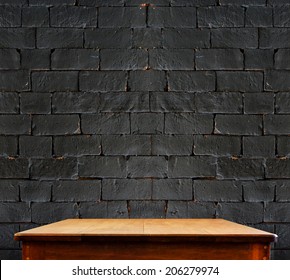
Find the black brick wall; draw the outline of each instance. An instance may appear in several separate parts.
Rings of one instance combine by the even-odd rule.
[[[0,0],[0,259],[19,259],[21,255],[20,244],[12,240],[15,232],[62,219],[75,217],[86,218],[207,218],[220,217],[277,233],[280,239],[271,252],[274,259],[290,259],[290,51],[290,0],[96,0]]]

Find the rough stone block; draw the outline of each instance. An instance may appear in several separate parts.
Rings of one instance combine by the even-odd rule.
[[[288,214],[290,210],[290,204],[286,203],[270,202],[265,205],[264,223],[265,222],[277,222],[275,223],[285,222],[289,223],[290,219]]]
[[[31,49],[35,48],[35,30],[32,28],[1,28],[0,31],[0,38],[1,36],[0,44],[0,48],[8,48],[27,49]]]
[[[15,241],[14,240],[14,234],[17,232],[19,232],[19,225],[15,224],[1,224],[0,227],[1,234],[0,239],[0,248],[3,249],[3,248],[10,249],[14,249],[18,248],[19,250],[19,242]],[[3,260],[2,257],[1,260]]]
[[[161,28],[134,28],[133,31],[133,38],[132,36],[133,43],[133,47],[145,49],[146,48],[160,48],[162,45],[162,37]],[[128,43],[131,40],[127,40]],[[126,37],[129,38],[129,36]]]
[[[17,50],[11,49],[0,49],[0,69],[3,70],[19,69],[20,67],[20,54]]]
[[[19,200],[19,193],[18,180],[0,180],[0,201],[3,202],[18,202]],[[1,237],[0,239],[1,240]],[[1,241],[0,242],[1,244]]]
[[[32,161],[30,173],[31,173],[31,178],[34,179],[49,179],[53,180],[58,179],[72,179],[76,178],[78,173],[77,166],[77,160],[74,158],[51,158],[47,159],[33,159]]]
[[[58,156],[72,156],[93,155],[99,155],[101,152],[101,141],[100,136],[92,135],[80,135],[76,136],[68,136],[54,137],[54,154]]]
[[[264,129],[265,135],[289,135],[290,133],[290,127],[284,124],[288,124],[290,121],[290,115],[265,115],[264,118]]]
[[[126,166],[126,162],[124,157],[118,156],[120,157],[97,156],[86,156],[79,159],[79,177],[87,177],[110,178],[127,178]]]
[[[259,44],[261,49],[270,49],[285,48],[289,48],[290,46],[290,29],[288,28],[261,28],[260,31]]]
[[[273,114],[274,112],[274,104],[275,98],[273,93],[245,93],[244,96],[244,113],[247,114]]]
[[[18,143],[16,136],[0,136],[0,156],[14,156],[18,154]]]
[[[193,137],[189,135],[157,135],[152,137],[151,143],[152,147],[152,154],[155,155],[164,155],[168,156],[173,155],[190,155],[192,154],[193,144]]]
[[[210,71],[170,71],[168,74],[168,91],[175,91],[198,92],[203,92],[214,91],[215,89],[215,76],[214,72]]]
[[[2,93],[0,91],[0,113],[2,114],[9,113],[7,114],[14,113],[18,113],[19,111],[19,94],[17,93],[8,92]]]
[[[29,73],[28,71],[16,70],[9,70],[7,71],[0,71],[0,91],[4,91],[13,92],[18,91],[16,92],[29,91],[30,89],[30,80]]]
[[[233,155],[237,156],[241,154],[241,142],[240,137],[232,136],[228,136],[206,135],[195,135],[194,138],[194,151],[193,151],[195,155],[201,155],[224,156],[233,156]]]
[[[82,115],[81,118],[81,124],[82,132],[88,134],[129,134],[130,132],[130,127],[129,114],[120,113],[102,113],[104,114]]]
[[[275,197],[275,192],[276,182],[270,181],[249,181],[247,182],[242,182],[241,184],[243,187],[243,192],[244,200],[247,202],[261,202],[274,201]]]
[[[17,7],[18,6],[6,5],[1,5],[0,8],[0,15],[1,13],[0,22],[0,28],[5,27],[20,27],[21,25],[21,8]]]
[[[158,157],[154,156],[148,157],[141,156],[135,157],[137,156],[131,156],[128,161],[127,164],[128,177],[131,178],[163,178],[167,177],[168,169],[168,162],[165,157]]]
[[[152,113],[139,113],[137,114],[131,114],[131,133],[134,134],[159,134],[163,133],[164,129],[164,114]]]
[[[272,27],[273,25],[273,11],[271,7],[261,7],[251,6],[253,7],[249,7],[246,9],[246,13],[245,26],[248,27]]]
[[[273,59],[274,55],[274,51],[272,50],[267,50],[255,49],[247,50],[248,49],[244,50],[245,60],[245,69],[248,70],[259,70],[272,69],[273,67],[274,61]]]
[[[290,159],[288,158],[277,158],[275,159],[267,159],[266,164],[266,178],[271,178],[280,179],[285,178],[289,179],[290,177]]]
[[[261,135],[262,133],[262,116],[256,115],[217,115],[215,121],[215,134],[236,135]]]
[[[29,158],[32,157],[51,157],[52,153],[52,139],[51,137],[47,137],[27,136],[20,136],[19,139],[19,152],[20,156]]]
[[[133,155],[137,156],[138,155],[150,155],[151,153],[151,145],[150,136],[142,135],[103,135],[102,138],[102,151],[104,155],[125,155],[123,156]]]
[[[275,104],[276,113],[286,113],[286,114],[290,112],[290,93],[288,92],[280,92],[276,93],[276,106]]]
[[[56,0],[29,0],[29,5],[32,6],[49,6],[47,7],[62,5],[75,5],[76,1],[77,0],[60,0],[62,1]]]
[[[267,71],[265,77],[265,90],[268,91],[289,91],[290,89],[290,78],[289,80],[290,75],[290,71],[276,70],[272,71]]]
[[[281,3],[282,5],[277,7],[274,7],[273,11],[274,13],[274,27],[290,27],[290,19],[289,21],[290,13],[290,2],[285,3],[289,5],[284,5]]]
[[[240,159],[228,158],[220,158],[218,159],[217,170],[217,178],[222,179],[260,179],[264,178],[264,167],[263,160],[258,159],[238,158]]]
[[[22,26],[25,27],[48,27],[49,25],[49,9],[45,7],[26,7],[22,9]]]
[[[0,115],[0,135],[13,135],[26,134],[30,134],[31,132],[31,119],[29,116],[25,115]]]
[[[187,157],[177,156],[173,156],[175,157],[170,157],[169,162],[169,167],[168,178],[189,178],[216,177],[216,160],[214,157],[206,156],[195,156]]]
[[[278,156],[285,156],[289,157],[290,155],[290,137],[288,136],[280,136],[282,137],[277,137],[277,152]]]
[[[37,181],[28,180],[24,181],[20,181],[18,184],[20,191],[20,201],[25,202],[31,203],[32,202],[47,202],[51,201],[52,186],[52,182],[42,181]]]
[[[40,70],[49,70],[50,66],[50,50],[42,49],[44,50],[35,49],[33,50],[21,50],[21,66],[23,69]]]
[[[49,93],[36,93],[32,92],[34,93],[21,93],[20,96],[20,112],[23,114],[50,114],[51,112],[51,94]]]
[[[288,49],[279,49],[275,54],[274,60],[275,62],[275,69],[281,69],[290,70],[290,58],[289,60],[290,50]]]
[[[278,241],[276,245],[275,243],[275,248],[282,248],[280,249],[289,248],[290,246],[290,228],[289,224],[277,224],[276,227],[276,232],[275,232],[278,236]]]
[[[165,201],[130,201],[129,204],[129,217],[132,218],[165,218],[166,210],[166,205]]]
[[[0,206],[0,219],[2,223],[14,223],[18,222],[22,223],[27,222],[31,222],[31,210],[28,203],[13,202],[3,203],[1,201]]]
[[[188,179],[160,179],[158,180],[153,180],[152,197],[153,200],[192,200],[193,195],[192,192],[192,180]]]
[[[65,135],[80,134],[80,120],[78,115],[36,115],[34,116],[33,117],[33,124],[32,126],[34,135]]]
[[[106,179],[102,181],[102,199],[105,200],[146,200],[151,199],[152,195],[152,179],[137,179],[139,180],[133,179]]]
[[[211,134],[213,130],[213,115],[207,114],[199,114],[185,113],[175,114],[169,113],[165,115],[165,133],[168,134]]]
[[[275,155],[275,137],[273,136],[259,136],[255,137],[243,137],[243,155],[247,157],[274,157]]]

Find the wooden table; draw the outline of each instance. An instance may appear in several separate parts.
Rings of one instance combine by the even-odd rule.
[[[222,259],[226,260],[235,259],[269,259],[270,253],[270,243],[276,240],[276,235],[263,231],[241,225],[221,219],[70,219],[21,232],[15,234],[15,240],[22,241],[23,259],[88,259],[137,259],[141,260],[148,259],[216,259]]]

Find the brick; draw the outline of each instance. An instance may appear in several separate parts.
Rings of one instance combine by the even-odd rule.
[[[81,49],[60,49],[53,51],[51,58],[51,69],[70,70],[98,70],[99,68],[99,51],[95,50]]]
[[[290,27],[290,22],[289,18],[290,14],[290,5],[283,5],[276,7],[273,9],[274,13],[274,27]],[[290,4],[290,2],[286,3],[289,4]]]
[[[11,223],[22,222],[20,223],[26,222],[30,222],[31,220],[31,210],[28,203],[10,202],[6,203],[0,203],[0,219],[2,223]]]
[[[129,207],[130,211],[129,214],[130,218],[165,218],[166,210],[166,205],[164,201],[130,201],[129,203]]]
[[[278,92],[276,95],[276,106],[275,104],[276,113],[287,113],[285,114],[289,113],[290,103],[290,93],[286,92]]]
[[[290,71],[277,70],[275,71],[267,71],[265,77],[265,90],[268,91],[286,91],[290,90],[290,82],[289,78],[290,74]]]
[[[172,6],[205,6],[216,5],[216,1],[214,0],[172,0],[170,1]]]
[[[274,113],[274,94],[272,93],[245,93],[244,96],[244,113],[247,114],[261,114]]]
[[[215,76],[213,72],[211,71],[170,71],[168,74],[168,90],[171,91],[176,91],[197,92],[201,92],[214,91],[215,89]]]
[[[275,155],[275,137],[269,136],[258,136],[256,137],[244,137],[243,140],[243,155],[249,157],[274,157]]]
[[[236,135],[261,135],[262,133],[262,117],[257,115],[217,115],[215,121],[215,134]]]
[[[202,202],[237,202],[242,201],[242,188],[237,184],[233,181],[227,181],[199,180],[195,180],[193,185],[194,189],[194,200]]]
[[[288,222],[290,221],[288,213],[289,213],[290,209],[290,205],[287,203],[280,203],[274,202],[270,202],[265,205],[265,214],[264,221],[267,222]]]
[[[102,28],[103,27],[107,28],[122,27],[128,27],[132,28],[141,27],[146,27],[146,7],[122,7],[118,8],[110,7],[106,7],[102,8],[99,8],[99,15],[98,26]]]
[[[49,10],[45,7],[26,7],[22,9],[22,26],[25,27],[48,27],[49,25]]]
[[[240,137],[232,136],[227,136],[205,135],[195,135],[194,138],[194,149],[193,151],[195,155],[201,155],[224,156],[233,156],[233,155],[237,156],[241,154],[241,142]]]
[[[244,200],[247,202],[261,202],[274,201],[275,197],[275,188],[276,184],[275,182],[267,181],[249,181],[247,182],[242,182]]]
[[[80,86],[79,84],[81,92],[82,91],[96,91],[100,92],[113,91],[126,91],[127,77],[127,75],[125,71],[103,71],[99,72],[95,71],[81,71],[80,74],[79,80]]]
[[[84,28],[93,27],[97,27],[97,9],[92,7],[88,7],[66,6],[58,6],[50,9],[50,25],[53,27],[75,27]]]
[[[229,158],[219,158],[218,160],[217,171],[217,178],[222,179],[252,179],[254,178],[259,179],[264,177],[263,159],[253,159],[241,158],[237,159]]]
[[[174,50],[154,49],[149,51],[149,64],[150,68],[157,70],[194,70],[194,51],[192,50]]]
[[[92,156],[86,156],[79,159],[79,176],[84,177],[113,178],[126,178],[127,176],[126,167],[126,163],[124,157]]]
[[[84,33],[85,38],[84,45],[87,48],[97,48],[101,49],[106,48],[110,48],[114,49],[121,48],[130,48],[132,45],[131,30],[128,28],[102,28],[104,29],[97,28],[99,29],[85,30]]]
[[[37,31],[37,48],[42,49],[66,48],[82,48],[83,46],[83,31],[80,29],[55,28],[38,28]]]
[[[20,109],[21,113],[28,114],[50,114],[51,112],[51,95],[48,93],[23,93],[21,94],[20,95]]]
[[[3,5],[4,6],[0,6],[0,15],[1,13],[0,22],[0,27],[19,27],[21,24],[21,8],[13,6]]]
[[[16,180],[0,180],[0,201],[3,202],[15,202],[19,201],[19,192],[18,181]],[[0,239],[0,244],[1,242],[1,237]]]
[[[287,158],[278,158],[274,159],[267,159],[266,164],[266,178],[275,178],[279,179],[286,178],[290,178],[290,160]]]
[[[143,48],[158,48],[162,46],[162,36],[161,29],[155,28],[134,28],[133,31],[133,38],[132,36],[133,43],[133,47],[145,49]],[[129,37],[128,35],[127,38]]]
[[[102,112],[148,112],[149,110],[149,94],[145,92],[105,92],[107,93],[102,93],[100,96],[100,102],[99,111]]]
[[[123,6],[125,0],[105,0],[107,1],[99,0],[79,0],[78,3],[78,5],[83,6],[81,5],[88,6]]]
[[[148,157],[141,156],[135,157],[137,156],[131,156],[127,162],[128,178],[164,178],[167,176],[168,170],[168,163],[165,157],[158,157],[154,156]]]
[[[106,201],[100,201],[102,202],[86,203],[81,203],[80,206],[80,214],[81,218],[129,218],[128,214],[127,201],[112,201],[108,202]]]
[[[181,113],[177,114],[166,114],[165,117],[165,133],[168,134],[208,134],[212,133],[213,129],[213,116],[211,115],[207,115],[187,113]]]
[[[74,203],[57,203],[48,202],[44,203],[33,203],[31,208],[32,216],[32,221],[33,223],[44,224],[51,223],[70,218],[77,218],[78,216],[77,205]]]
[[[0,158],[0,177],[4,179],[13,178],[29,178],[29,163],[27,159],[15,158]]]
[[[67,136],[55,137],[54,140],[54,154],[58,156],[72,156],[93,155],[99,155],[101,152],[101,140],[99,136],[93,135],[94,136],[88,135],[79,135],[77,136]]]
[[[134,134],[159,134],[163,133],[164,129],[164,116],[163,114],[149,113],[140,113],[136,114],[131,114],[131,133]]]
[[[261,28],[260,31],[259,43],[259,47],[262,49],[268,49],[285,48],[289,48],[290,46],[290,29],[288,28]]]
[[[0,71],[0,90],[3,91],[15,91],[19,92],[24,91],[29,91],[30,89],[30,83],[29,72],[20,70],[11,70],[7,71]]]
[[[290,200],[290,189],[289,180],[279,180],[276,185],[276,201],[279,202],[289,202]]]
[[[164,71],[159,71],[149,70],[147,71],[133,71],[129,73],[129,79],[128,83],[130,91],[163,91],[166,87],[166,76]]]
[[[14,241],[14,234],[17,232],[19,232],[19,225],[15,224],[1,224],[0,227],[1,234],[0,241],[0,245],[1,249],[4,248],[14,249],[19,248],[19,242]],[[3,260],[2,257],[1,260]]]
[[[126,156],[131,155],[150,155],[151,153],[151,145],[150,136],[140,135],[106,135],[102,136],[102,151],[104,155],[122,155]]]
[[[191,7],[185,7],[187,8],[179,7],[160,7],[152,6],[154,7],[149,7],[148,14],[148,26],[151,27],[163,27],[186,28],[192,28],[196,27],[196,9]]]
[[[275,248],[289,248],[290,246],[290,237],[289,239],[290,233],[290,228],[288,224],[277,224],[276,227],[276,232],[275,232],[279,237],[278,242],[279,243],[275,244]]]
[[[130,129],[129,114],[105,113],[101,114],[87,115],[82,115],[81,120],[81,122],[82,132],[88,134],[128,134],[130,133]]]
[[[290,115],[265,115],[264,118],[264,129],[265,135],[289,135],[290,133],[290,128],[286,125],[284,124],[288,124],[290,121]]]
[[[246,9],[246,13],[245,26],[248,27],[272,27],[273,25],[273,11],[271,7],[256,7],[251,6]]]
[[[13,135],[26,134],[30,134],[31,132],[31,119],[29,116],[25,115],[1,115],[0,118],[0,135]]]
[[[254,6],[262,6],[266,5],[266,0],[219,0],[220,4],[223,5],[228,5],[249,6],[253,5]]]
[[[219,71],[221,72],[217,72],[217,90],[220,91],[228,91],[251,92],[258,92],[263,90],[263,73],[257,72],[243,72],[239,71],[235,72],[227,71],[229,72]]]
[[[152,187],[152,183],[150,179],[137,179],[139,180],[133,179],[106,179],[102,181],[102,199],[105,200],[142,200],[151,199]]]
[[[52,153],[52,138],[50,137],[45,137],[25,136],[20,136],[19,139],[19,152],[20,156],[27,157],[51,157]]]
[[[217,92],[211,93],[204,92],[202,93],[196,93],[195,98],[196,102],[196,106],[197,112],[202,113],[241,113],[243,108],[243,101],[242,94],[240,93],[234,92],[236,93],[228,92],[221,92],[215,93]]]
[[[222,27],[244,27],[244,10],[242,7],[232,6],[225,7],[219,6],[220,7],[211,6],[213,7],[209,7],[199,8],[197,11],[198,23],[198,27],[207,27],[211,28]]]
[[[185,48],[189,49],[192,48],[209,48],[210,44],[210,31],[205,29],[179,28],[170,29],[165,28],[163,31],[164,40],[163,41],[164,47],[169,48],[176,48],[180,49]]]
[[[30,181],[26,180],[28,181],[20,181],[18,185],[19,185],[20,193],[20,201],[25,202],[30,202],[28,203],[35,202],[47,202],[51,201],[52,183],[50,182],[42,181],[44,182],[34,181]]]
[[[273,50],[263,50],[257,49],[255,50],[246,50],[244,51],[245,55],[245,69],[248,70],[248,69],[253,70],[260,70],[271,69],[273,68],[274,60],[274,54]]]
[[[192,180],[188,179],[161,179],[157,180],[153,180],[152,197],[152,199],[157,200],[192,200],[193,195],[192,192]]]
[[[278,137],[277,138],[277,152],[278,156],[289,156],[290,154],[290,137],[288,136],[282,136]]]
[[[187,157],[177,156],[173,156],[175,157],[170,157],[169,162],[169,167],[168,178],[190,178],[215,177],[216,173],[216,160],[214,157],[204,156],[195,156]]]
[[[1,39],[0,44],[0,48],[8,48],[27,49],[31,49],[35,48],[35,30],[32,28],[1,28],[0,31],[0,35]]]
[[[192,154],[193,144],[193,137],[189,135],[157,135],[152,137],[151,143],[152,147],[152,154],[155,155],[164,155],[168,156],[173,155],[190,155]]]
[[[169,92],[155,92],[150,94],[150,107],[152,112],[194,112],[195,110],[195,95],[192,93]]]
[[[17,93],[7,92],[9,93],[4,92],[6,93],[0,93],[0,113],[2,114],[9,113],[7,114],[14,113],[18,113],[19,111],[19,96]]]
[[[290,70],[290,58],[289,60],[290,50],[288,49],[279,49],[275,54],[274,60],[275,62],[275,69],[283,69]]]
[[[219,204],[218,211],[218,216],[231,221],[243,224],[255,223],[259,223],[263,222],[263,220],[264,208],[262,203],[238,202],[237,203],[233,202],[234,203],[223,203]]]
[[[21,66],[23,69],[44,70],[49,70],[50,66],[50,50],[40,50],[36,49],[34,50],[21,50]]]
[[[240,50],[234,49],[202,49],[204,50],[200,50],[196,51],[195,62],[196,60],[196,69],[199,70],[242,70],[243,68],[243,54]]]
[[[94,92],[57,92],[53,94],[52,99],[52,109],[53,113],[96,113],[98,109],[100,101],[99,94]]]
[[[18,154],[18,147],[17,138],[13,136],[0,136],[0,156],[14,156]]]
[[[46,6],[51,7],[49,6],[66,5],[75,5],[76,0],[60,0],[62,1],[56,0],[29,0],[29,5],[32,6]]]
[[[125,50],[117,49],[114,50],[112,49],[108,50],[101,50],[101,62],[100,64],[101,70],[143,70],[147,69],[148,65],[148,54],[146,50],[136,49]]]
[[[3,70],[19,69],[20,67],[20,55],[18,51],[13,49],[0,49],[0,69]]]
[[[52,201],[57,202],[79,202],[86,201],[84,202],[93,201],[99,201],[101,197],[101,180],[88,180],[86,181],[60,181],[55,184],[52,188]]]
[[[78,89],[78,72],[74,71],[57,71],[49,72],[43,71],[41,72],[33,72],[32,75],[32,87],[33,91],[44,92],[67,91],[77,91]]]
[[[213,48],[244,48],[253,49],[258,48],[258,29],[250,28],[222,28],[218,29],[215,29],[211,30],[211,43]]]
[[[36,179],[51,179],[53,180],[58,178],[61,179],[71,179],[76,178],[78,173],[77,166],[77,160],[74,158],[52,158],[48,159],[34,159],[32,160],[31,171],[31,178]]]
[[[33,116],[33,124],[32,126],[34,135],[63,135],[80,134],[80,123],[79,116],[77,115],[37,115]]]

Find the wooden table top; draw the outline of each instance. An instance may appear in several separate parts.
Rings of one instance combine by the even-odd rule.
[[[68,219],[61,221],[21,232],[15,234],[15,240],[26,241],[28,240],[33,241],[42,240],[63,241],[67,240],[74,241],[81,241],[87,238],[110,237],[147,237],[152,238],[157,237],[164,238],[181,237],[199,240],[209,240],[214,241],[222,238],[223,241],[230,241],[234,242],[238,239],[245,241],[259,239],[260,242],[274,242],[277,235],[221,219]]]

